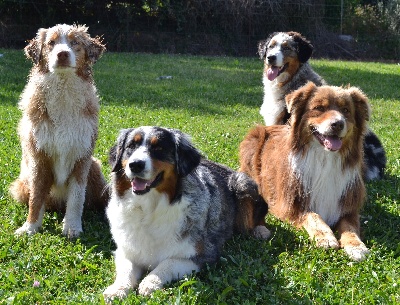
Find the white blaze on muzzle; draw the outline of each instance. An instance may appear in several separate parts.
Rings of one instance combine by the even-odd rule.
[[[76,68],[76,57],[74,52],[70,46],[70,44],[65,34],[59,37],[59,41],[55,44],[53,49],[50,53],[49,62],[49,68],[50,72],[54,72],[57,68]]]

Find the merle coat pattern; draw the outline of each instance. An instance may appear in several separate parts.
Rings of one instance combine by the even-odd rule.
[[[218,259],[225,241],[231,237],[233,233],[250,233],[265,239],[269,236],[264,219],[267,212],[267,206],[258,192],[257,184],[245,174],[233,171],[229,168],[205,159],[192,144],[187,136],[178,130],[145,126],[134,129],[128,129],[121,131],[116,144],[110,151],[110,163],[112,167],[112,195],[107,210],[112,234],[117,246],[115,257],[117,273],[115,282],[105,290],[104,295],[107,300],[116,297],[125,297],[129,291],[139,285],[138,290],[140,294],[147,295],[166,284],[194,271],[199,271],[206,263],[215,263]],[[138,283],[142,275],[147,269],[152,271]]]

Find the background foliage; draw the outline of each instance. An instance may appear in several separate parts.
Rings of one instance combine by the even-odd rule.
[[[52,26],[58,23],[79,23],[88,25],[92,34],[103,35],[109,51],[130,51],[160,53],[178,53],[215,55],[256,56],[256,43],[273,32],[295,30],[307,36],[316,46],[315,57],[362,59],[387,59],[398,60],[400,56],[400,0],[225,0],[65,0],[61,1],[45,0],[0,0],[0,47],[13,47],[22,48],[27,40],[33,38],[38,28]]]

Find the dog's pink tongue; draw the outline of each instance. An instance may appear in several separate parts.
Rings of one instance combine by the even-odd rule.
[[[270,81],[272,81],[277,77],[279,72],[279,68],[274,66],[270,68],[267,71],[267,76]]]
[[[138,178],[134,178],[131,182],[132,189],[135,191],[142,191],[146,189],[146,187],[149,183],[149,181],[147,180],[142,179]]]
[[[340,149],[342,145],[342,141],[337,137],[335,137],[325,136],[323,143],[326,148],[332,151],[336,151]]]

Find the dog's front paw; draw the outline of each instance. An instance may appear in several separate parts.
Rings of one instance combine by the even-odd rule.
[[[154,274],[150,274],[144,278],[141,282],[138,288],[139,295],[140,294],[146,296],[151,294],[154,291],[163,287],[161,279],[156,275]]]
[[[253,231],[253,234],[255,238],[265,240],[269,238],[271,234],[271,233],[265,226],[261,225],[257,226],[256,226]]]
[[[367,247],[363,244],[356,246],[346,246],[345,245],[344,250],[346,253],[352,260],[357,261],[362,261],[366,258],[369,253],[369,251]]]
[[[75,238],[77,237],[83,232],[82,227],[80,224],[70,225],[66,222],[64,222],[63,227],[62,234],[68,237],[69,238]]]
[[[319,247],[326,249],[332,248],[333,249],[338,249],[339,247],[339,243],[337,239],[332,235],[333,236],[327,235],[324,236],[319,238],[315,238],[316,246]]]
[[[15,235],[19,236],[25,234],[32,235],[38,232],[40,228],[40,225],[36,223],[33,223],[25,222],[20,228],[15,231]]]
[[[111,303],[113,299],[117,298],[121,299],[127,297],[128,294],[130,289],[129,287],[123,286],[117,284],[113,284],[106,288],[106,289],[103,293],[104,300],[108,303]]]

